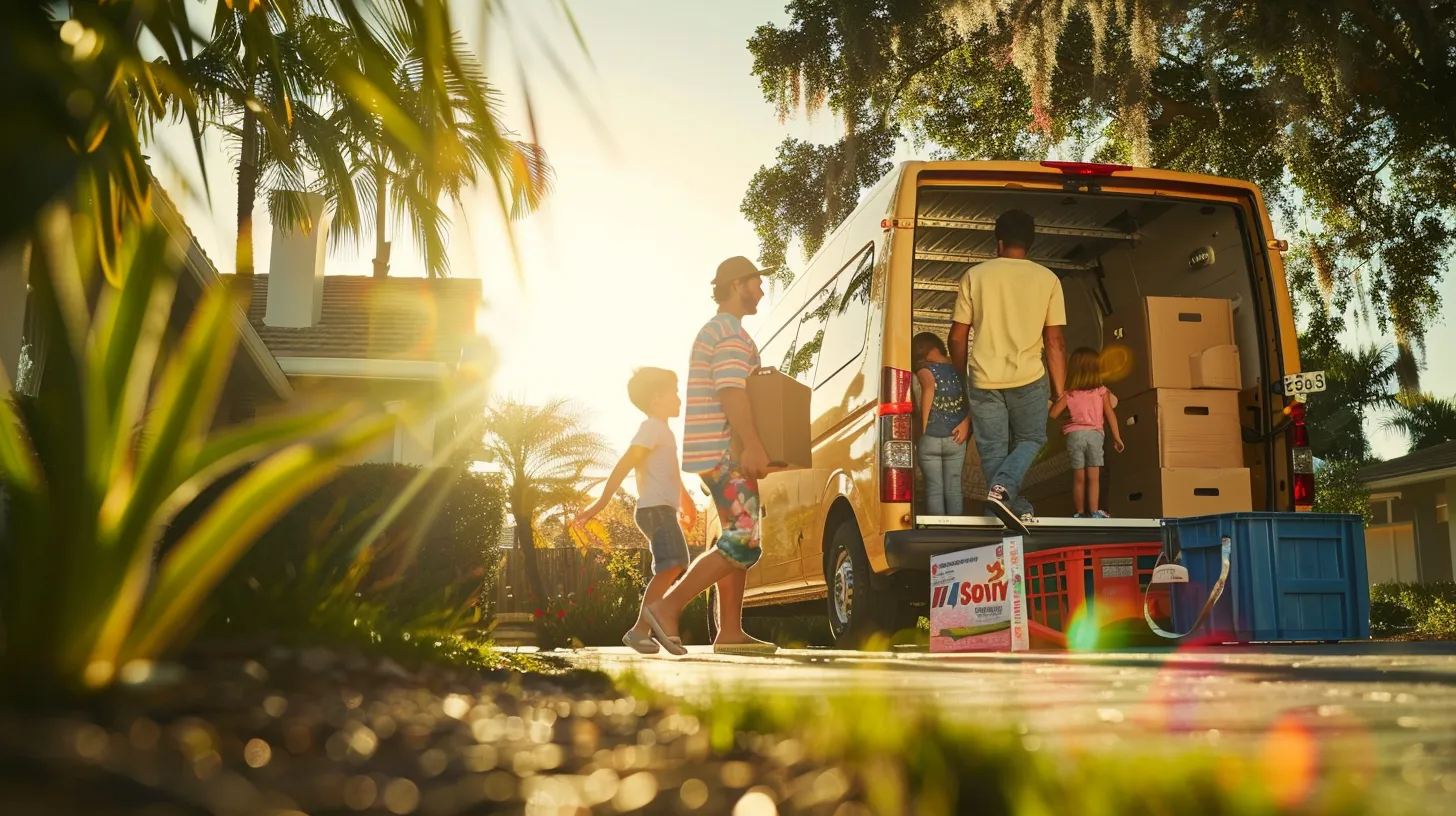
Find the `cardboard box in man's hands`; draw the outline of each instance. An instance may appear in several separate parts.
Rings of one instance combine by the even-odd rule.
[[[812,445],[810,425],[811,388],[774,368],[767,367],[759,369],[749,376],[747,383],[747,394],[758,434],[765,448],[771,467],[783,469],[804,469],[812,466]]]

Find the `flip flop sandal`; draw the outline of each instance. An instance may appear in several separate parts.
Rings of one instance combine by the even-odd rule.
[[[640,654],[651,655],[659,653],[661,646],[649,635],[641,635],[630,629],[621,639],[624,644]]]
[[[644,608],[641,613],[644,619],[652,630],[654,640],[670,653],[679,656],[687,654],[687,650],[682,644],[679,638],[668,636],[654,613]]]
[[[741,644],[715,644],[713,650],[715,654],[720,654],[742,656],[767,656],[776,654],[779,649],[774,643],[743,643]]]

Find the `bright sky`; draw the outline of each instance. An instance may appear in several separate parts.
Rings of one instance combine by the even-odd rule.
[[[545,146],[557,177],[548,208],[516,226],[521,263],[516,266],[490,198],[476,195],[456,217],[451,249],[454,275],[482,278],[487,301],[478,324],[499,351],[496,392],[538,401],[560,394],[589,407],[592,424],[622,451],[642,418],[627,400],[624,384],[635,366],[661,366],[684,374],[692,335],[713,312],[707,283],[719,261],[734,254],[757,257],[757,237],[738,209],[747,182],[787,135],[824,142],[839,138],[839,124],[827,115],[780,124],[760,91],[745,44],[758,24],[787,22],[783,0],[577,0],[571,4],[591,57],[582,58],[564,21],[542,0],[509,1],[519,47],[510,50],[502,37],[492,35],[487,52],[490,78],[505,94],[508,124],[521,134],[528,128],[516,59],[526,67],[538,142]],[[235,200],[232,168],[221,144],[210,143],[207,151],[213,206],[186,196],[184,179],[160,157],[153,163],[219,270],[232,272]],[[1434,353],[1423,384],[1440,395],[1456,394],[1456,367]],[[362,251],[331,256],[329,273],[370,275],[371,242]],[[578,99],[532,42],[534,32],[551,43],[580,88]],[[413,246],[397,233],[391,274],[423,274]],[[162,140],[181,165],[194,165],[190,146],[173,128]],[[260,200],[255,253],[265,272],[270,227]],[[1456,348],[1456,329],[1445,320],[1431,332],[1430,349]],[[459,25],[475,41],[480,31],[474,3],[459,3]],[[1377,454],[1388,457],[1405,452],[1403,443],[1376,431]],[[1448,275],[1443,288],[1447,304],[1456,303],[1456,275]],[[1356,338],[1369,342],[1372,331],[1359,328]]]

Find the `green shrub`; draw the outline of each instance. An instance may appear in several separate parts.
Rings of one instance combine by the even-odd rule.
[[[1314,512],[1359,514],[1368,523],[1370,491],[1359,478],[1358,472],[1363,463],[1349,459],[1332,458],[1316,471],[1317,490],[1315,495]]]
[[[608,580],[591,585],[583,592],[550,599],[547,603],[532,611],[538,622],[538,645],[544,649],[587,646],[619,646],[624,633],[635,625],[648,578],[646,551],[634,549],[605,550],[592,548],[584,551],[582,558],[595,560],[610,576]],[[706,593],[688,603],[680,620],[680,632],[686,644],[707,643]]]
[[[1456,582],[1435,582],[1423,584],[1388,583],[1371,586],[1371,629],[1373,635],[1382,637],[1411,632],[1427,636],[1444,637],[1456,636]]]
[[[362,535],[419,471],[412,466],[375,464],[349,467],[273,524],[218,587],[203,627],[211,635],[240,635],[291,633],[350,640],[352,630],[391,636],[403,632],[429,630],[452,631],[490,614],[482,605],[493,586],[504,512],[505,494],[497,477],[443,469],[426,490],[428,499],[412,503],[377,540],[359,549]],[[206,509],[216,490],[199,496],[179,517],[167,536],[172,540]],[[242,470],[224,482],[242,477]]]

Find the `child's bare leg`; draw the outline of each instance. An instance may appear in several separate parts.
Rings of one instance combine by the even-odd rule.
[[[746,585],[746,569],[736,569],[717,582],[718,616],[718,632],[713,644],[747,644],[764,642],[749,635],[742,629],[742,613],[743,601]]]
[[[662,598],[643,604],[643,613],[651,611],[668,637],[679,636],[679,618],[687,603],[733,571],[742,572],[741,568],[734,565],[717,549],[710,549],[693,562],[681,579],[667,591]]]
[[[1089,511],[1094,512],[1100,510],[1100,467],[1089,466],[1086,470],[1088,505]]]
[[[1073,497],[1074,509],[1077,514],[1086,514],[1086,480],[1087,472],[1085,468],[1079,468],[1074,471],[1074,493]]]
[[[643,608],[662,599],[674,583],[685,573],[685,569],[680,567],[672,567],[654,575],[646,586],[642,603]],[[639,616],[632,630],[640,636],[650,636],[650,628],[639,611]]]

